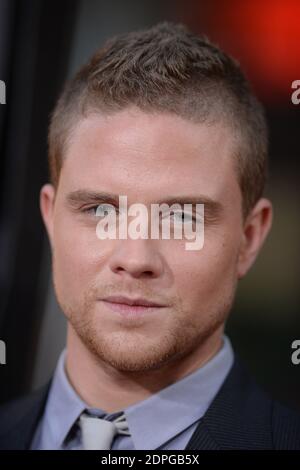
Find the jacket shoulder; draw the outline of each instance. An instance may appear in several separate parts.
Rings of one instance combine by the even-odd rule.
[[[274,448],[280,450],[300,450],[300,412],[288,407],[277,401],[273,401],[272,412],[272,425]]]
[[[234,363],[228,375],[215,398],[200,422],[186,448],[201,450],[277,450],[283,449],[300,450],[300,417],[299,413],[276,401],[255,380],[239,358],[235,357]]]
[[[13,400],[0,406],[0,449],[24,449],[28,447],[38,422],[43,412],[49,389],[50,383],[47,383],[46,385],[36,391]]]

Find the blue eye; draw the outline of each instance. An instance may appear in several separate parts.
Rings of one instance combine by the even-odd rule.
[[[99,205],[98,205],[96,210],[96,214],[94,214],[98,217],[104,217],[113,211],[115,211],[116,210],[114,206],[110,204],[104,203]]]
[[[178,222],[185,223],[192,222],[196,220],[194,216],[192,214],[185,212],[181,211],[183,212],[177,212],[170,214],[171,218],[173,215],[176,220],[174,220]]]
[[[93,215],[95,215],[95,210],[96,210],[98,206],[93,206],[91,207],[82,209],[82,212],[85,213]]]
[[[105,203],[97,205],[96,205],[83,209],[83,212],[95,216],[99,217],[103,217],[107,215],[113,210],[115,210],[115,208],[113,205]]]

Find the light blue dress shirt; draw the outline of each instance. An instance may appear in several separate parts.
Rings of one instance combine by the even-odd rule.
[[[204,365],[183,378],[145,399],[124,409],[131,436],[117,435],[112,445],[112,450],[183,450],[187,445],[201,418],[205,413],[222,385],[234,361],[234,355],[229,338],[224,335],[222,346],[215,356]],[[90,408],[77,394],[68,379],[64,368],[65,358],[65,349],[60,356],[50,389],[44,413],[37,428],[32,442],[31,449],[72,450],[78,450],[82,449],[80,431],[77,421],[83,411]],[[98,409],[93,412],[100,417],[106,415],[105,411]],[[107,419],[112,419],[120,413],[107,413]]]

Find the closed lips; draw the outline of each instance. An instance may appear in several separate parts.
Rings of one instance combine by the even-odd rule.
[[[153,302],[143,298],[139,298],[133,299],[123,296],[112,296],[103,299],[104,301],[113,303],[122,304],[133,306],[157,307],[164,307],[164,305]]]

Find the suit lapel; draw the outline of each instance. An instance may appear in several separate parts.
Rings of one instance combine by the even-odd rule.
[[[17,400],[11,403],[5,412],[5,414],[2,418],[4,422],[2,423],[5,430],[5,435],[0,436],[0,449],[11,450],[24,450],[29,449],[36,427],[44,409],[50,386],[50,381],[42,388],[23,399]],[[7,427],[5,424],[5,420],[8,422]]]
[[[244,369],[239,360],[236,359],[223,385],[204,416],[200,421],[197,427],[185,449],[195,450],[240,449],[272,449],[271,416],[271,401],[265,394],[251,379],[248,374]]]

